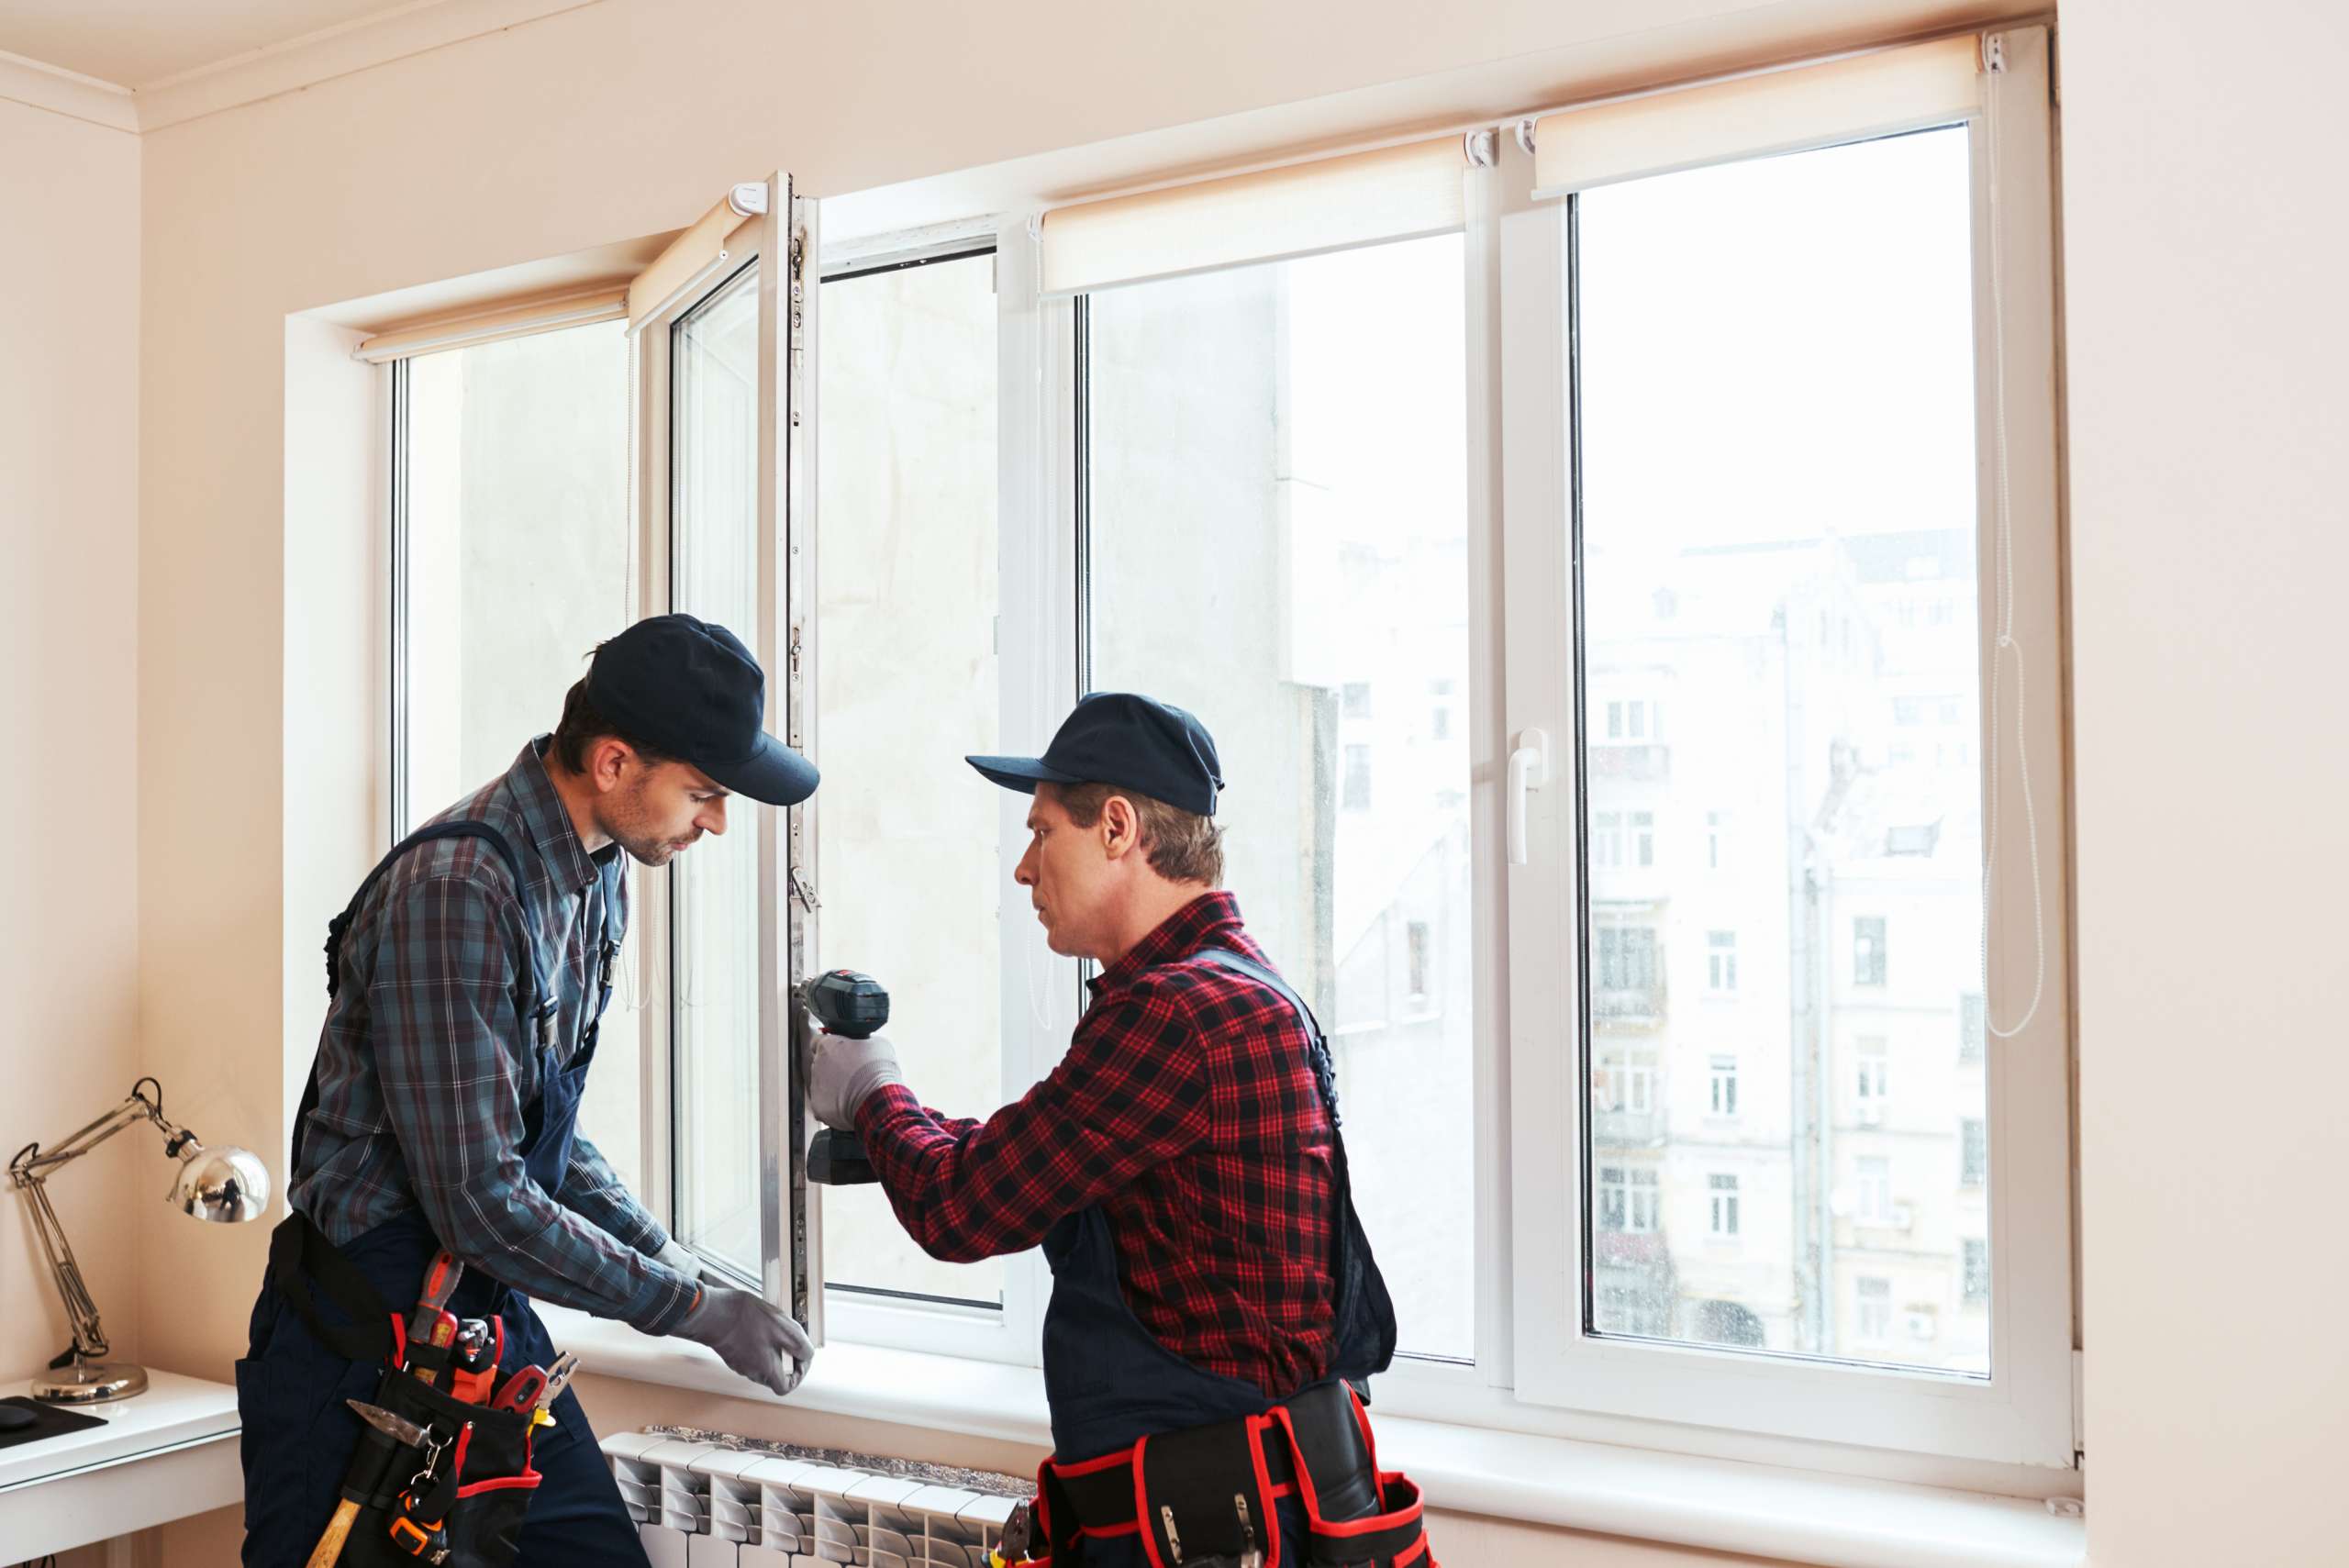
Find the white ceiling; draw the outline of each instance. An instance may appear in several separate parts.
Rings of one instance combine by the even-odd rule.
[[[0,0],[0,50],[129,89],[142,89],[247,54],[383,15],[429,9],[438,0]]]

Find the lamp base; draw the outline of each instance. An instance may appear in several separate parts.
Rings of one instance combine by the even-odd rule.
[[[86,1362],[76,1360],[68,1369],[32,1381],[30,1395],[37,1401],[67,1405],[86,1405],[126,1399],[145,1392],[149,1385],[148,1373],[139,1365],[124,1362]]]

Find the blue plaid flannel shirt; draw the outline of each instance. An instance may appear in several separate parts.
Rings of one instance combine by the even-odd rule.
[[[520,1151],[524,1109],[540,1093],[540,1065],[518,1017],[519,956],[529,951],[508,873],[494,850],[477,839],[430,841],[400,857],[357,911],[341,950],[341,983],[318,1042],[319,1097],[288,1198],[339,1245],[406,1211],[419,1207],[442,1243],[466,1263],[532,1297],[623,1320],[651,1335],[671,1332],[697,1299],[697,1282],[653,1260],[668,1239],[585,1137],[576,1138],[561,1189],[549,1194],[528,1177]],[[507,773],[435,817],[483,819],[507,836],[526,866],[530,917],[542,940],[559,944],[557,1055],[568,1064],[595,1006],[597,951],[607,931],[618,942],[628,925],[626,879],[613,908],[598,894],[600,866],[620,850],[586,851],[545,770],[543,736],[525,747]]]

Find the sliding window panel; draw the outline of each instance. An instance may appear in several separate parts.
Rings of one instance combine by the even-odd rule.
[[[1090,685],[1141,692],[1193,710],[1216,737],[1224,768],[1227,876],[1252,933],[1317,1012],[1333,1044],[1356,1202],[1395,1298],[1405,1354],[1464,1362],[1476,1355],[1469,588],[1464,239],[1445,234],[1095,293],[1084,303]]]
[[[1515,287],[1552,291],[1549,348],[1519,354],[1527,410],[1548,407],[1570,487],[1527,483],[1512,528],[1548,571],[1519,591],[1569,642],[1518,641],[1511,672],[1517,717],[1573,737],[1524,886],[1512,962],[1571,974],[1571,985],[1520,991],[1520,1047],[1546,1052],[1536,1108],[1581,1135],[1520,1175],[1520,1390],[1531,1397],[1640,1415],[2034,1464],[2069,1462],[2067,1212],[2063,1118],[2066,1038],[2044,975],[2064,971],[2060,852],[2046,858],[2060,811],[2052,466],[2005,484],[2009,448],[2052,444],[2053,406],[1999,396],[2002,382],[2038,386],[2049,367],[2043,41],[2021,33],[1987,110],[1925,129],[1619,183],[1524,215]],[[2017,711],[2014,664],[2020,626],[2038,707]],[[2018,726],[2046,740],[2027,773],[2012,742]]]
[[[394,789],[396,835],[410,830],[504,772],[532,737],[551,732],[596,646],[634,619],[629,494],[629,352],[624,327],[617,321],[538,333],[403,359],[391,369],[395,402]],[[639,1085],[642,985],[638,927],[632,923],[582,1114],[584,1130],[633,1190],[643,1176]]]

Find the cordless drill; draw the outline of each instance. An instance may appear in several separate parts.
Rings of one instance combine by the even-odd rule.
[[[857,1040],[868,1039],[887,1022],[890,1004],[886,991],[874,978],[855,971],[838,969],[821,974],[801,986],[801,1002],[826,1032]],[[807,1173],[809,1181],[829,1184],[874,1183],[877,1178],[857,1133],[852,1129],[827,1129],[818,1132],[807,1152]]]

